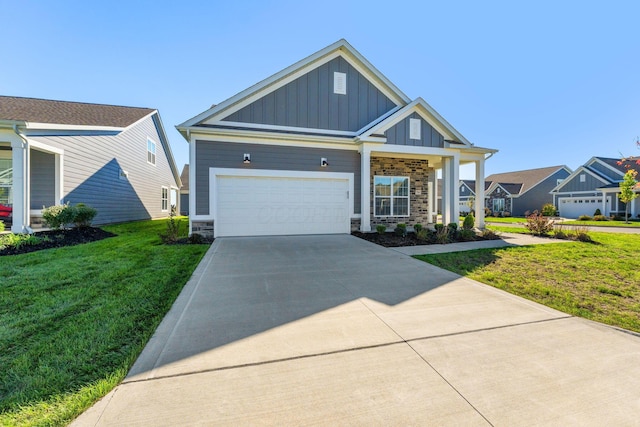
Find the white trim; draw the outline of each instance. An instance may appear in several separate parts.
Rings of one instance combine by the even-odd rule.
[[[349,215],[351,219],[354,214],[354,173],[328,172],[294,171],[288,170],[254,169],[216,168],[210,166],[209,171],[209,191],[215,188],[217,176],[246,177],[290,178],[313,179],[337,179],[348,180],[349,194]],[[216,219],[216,207],[215,198],[210,196],[209,205],[209,211],[214,220]]]
[[[600,176],[587,169],[585,165],[579,167],[568,176],[558,185],[551,190],[550,193],[560,193],[559,190],[565,186],[573,180],[577,176],[582,172],[585,172],[589,174],[600,181],[606,184],[606,185],[611,183]]]
[[[156,166],[157,162],[157,147],[158,145],[151,137],[147,136],[146,150],[147,152],[147,164],[151,165]],[[153,154],[149,149],[149,143],[150,141],[153,145]],[[149,162],[149,155],[152,154],[153,156],[153,162]]]
[[[189,235],[193,234],[192,233],[192,224],[193,220],[197,220],[201,215],[196,215],[196,193],[197,195],[196,186],[196,141],[191,135],[191,139],[189,142],[189,195],[188,199],[189,207]],[[213,218],[202,218],[202,220],[209,220]],[[192,192],[191,188],[195,189]]]
[[[325,129],[289,126],[273,125],[255,123],[228,121],[218,121],[215,126],[227,126],[234,127],[232,126],[254,129],[260,129],[308,133],[317,133],[329,135],[333,135],[355,137],[358,133],[351,131],[344,131]],[[237,133],[239,129],[230,129]],[[194,129],[200,129],[198,126]],[[217,129],[221,128],[212,128]]]
[[[360,147],[350,139],[345,141],[333,142],[315,141],[305,142],[301,140],[302,138],[281,139],[283,134],[265,134],[264,137],[255,137],[255,134],[248,137],[241,135],[236,136],[232,134],[226,135],[215,135],[192,133],[191,136],[192,141],[236,143],[282,146],[313,148],[321,148],[342,150],[351,151],[357,151]]]
[[[40,151],[43,151],[52,154],[56,154],[60,155],[64,154],[64,150],[63,149],[51,146],[38,141],[35,141],[29,138],[29,145],[32,149],[34,148]]]
[[[161,212],[168,212],[169,210],[170,201],[169,192],[169,188],[170,187],[162,185],[164,186],[161,186]],[[163,205],[165,201],[164,195],[164,190],[166,190],[167,195],[166,200],[167,208],[163,207]]]
[[[597,162],[610,170],[614,172],[621,177],[623,177],[624,173],[601,160],[601,159],[597,157],[593,157],[588,164],[589,165],[593,164],[593,163]]]
[[[411,180],[410,176],[394,175],[373,175],[373,190],[374,188],[373,197],[373,214],[375,218],[404,218],[411,216],[410,204],[411,206]],[[375,192],[376,184],[375,182],[376,178],[391,178],[391,184],[390,188],[391,194],[388,196],[376,196]],[[407,196],[393,196],[393,181],[395,178],[408,179],[408,192]],[[389,207],[390,211],[390,215],[380,215],[376,214],[376,198],[390,198],[390,205]],[[393,215],[393,200],[394,198],[407,200],[407,215]]]
[[[24,126],[25,130],[53,130],[51,131],[59,130],[74,131],[72,130],[85,131],[97,131],[122,132],[125,128],[121,127],[105,126],[85,125],[63,124],[39,123],[25,122]]]
[[[211,131],[201,128],[195,128],[190,133],[190,137],[200,136],[200,139],[206,139],[231,142],[232,137],[236,141],[240,142],[244,141],[253,143],[254,140],[268,141],[272,140],[281,145],[286,145],[290,141],[294,141],[294,145],[307,146],[312,143],[331,144],[338,146],[356,146],[353,138],[341,138],[333,136],[313,135],[293,134],[269,132],[247,131],[228,129],[216,129]]]

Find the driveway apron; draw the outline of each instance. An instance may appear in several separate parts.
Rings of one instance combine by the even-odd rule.
[[[349,235],[217,238],[123,383],[74,422],[74,426],[275,425],[640,425],[640,338],[636,335],[573,317],[517,297]]]

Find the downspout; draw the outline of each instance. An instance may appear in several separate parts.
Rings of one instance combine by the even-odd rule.
[[[23,140],[23,145],[26,149],[25,154],[23,157],[24,161],[23,168],[23,197],[24,205],[22,222],[23,224],[23,231],[32,234],[33,230],[25,224],[30,224],[30,199],[28,191],[30,187],[30,145],[28,140],[19,130],[17,124],[13,124],[13,129],[16,135]]]

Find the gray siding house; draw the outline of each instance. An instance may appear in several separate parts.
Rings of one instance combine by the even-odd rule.
[[[0,177],[0,204],[12,206],[12,232],[28,232],[33,222],[37,222],[43,207],[66,203],[85,203],[98,209],[94,224],[103,224],[169,216],[171,205],[178,205],[179,175],[157,110],[150,109],[4,96],[0,96]]]
[[[485,206],[495,214],[503,214],[507,212],[514,216],[524,216],[537,210],[540,211],[543,205],[555,202],[549,191],[553,189],[571,174],[571,169],[564,165],[496,174],[484,178],[487,185],[485,200]]]
[[[558,208],[560,216],[567,218],[577,218],[582,215],[593,216],[596,210],[600,210],[600,214],[608,216],[617,215],[624,216],[626,208],[625,204],[619,200],[619,185],[629,167],[640,172],[640,166],[633,161],[622,162],[618,159],[599,157],[593,157],[575,171],[564,181],[552,189],[551,193]],[[631,218],[640,214],[640,198],[636,198],[631,204],[629,211]],[[640,189],[635,191],[640,193]]]
[[[177,126],[189,144],[190,232],[209,233],[218,236],[348,233],[355,229],[367,232],[379,224],[393,226],[398,223],[427,224],[435,221],[436,197],[436,171],[441,168],[443,180],[443,221],[457,220],[459,209],[458,177],[460,164],[475,162],[480,188],[475,191],[484,197],[483,176],[485,157],[496,150],[474,146],[422,99],[411,100],[344,39],[334,43]],[[484,225],[483,211],[476,215],[479,227]]]
[[[181,173],[180,177],[181,181],[180,194],[180,214],[188,216],[189,214],[189,165],[185,164]]]

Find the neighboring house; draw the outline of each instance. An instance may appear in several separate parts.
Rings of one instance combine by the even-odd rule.
[[[180,194],[180,215],[189,215],[189,165],[185,163],[180,177],[181,181]]]
[[[0,97],[0,204],[12,206],[12,232],[29,232],[32,221],[37,222],[43,207],[66,203],[76,204],[81,202],[96,208],[98,213],[93,223],[102,224],[168,216],[172,205],[177,205],[180,178],[157,110],[150,109],[4,96]]]
[[[465,215],[475,210],[475,180],[459,180],[459,210],[461,215]],[[442,189],[442,180],[438,178],[438,198],[438,213],[441,213],[442,202],[442,198],[440,194]],[[485,183],[485,191],[487,187],[487,183]]]
[[[619,199],[619,185],[626,171],[630,168],[640,171],[640,167],[633,161],[628,161],[618,165],[619,159],[599,157],[593,157],[577,169],[566,179],[552,190],[552,195],[561,217],[570,218],[576,218],[582,215],[593,216],[597,208],[604,215],[624,215],[626,207]],[[636,198],[631,204],[629,209],[630,217],[634,217],[640,213],[640,198]]]
[[[443,216],[445,221],[458,220],[458,180],[460,164],[474,162],[482,182],[485,156],[496,151],[474,146],[422,99],[410,99],[344,40],[340,40],[177,126],[190,145],[190,232],[209,233],[220,236],[348,233],[353,229],[369,231],[378,224],[393,226],[398,223],[429,223],[434,222],[436,170],[443,169]],[[484,223],[480,213],[476,219],[481,227]]]
[[[501,214],[507,212],[513,216],[524,216],[531,212],[540,211],[545,204],[553,203],[553,198],[549,192],[553,189],[571,174],[571,169],[564,165],[548,167],[489,175],[485,180],[486,187],[485,206],[493,212]]]

